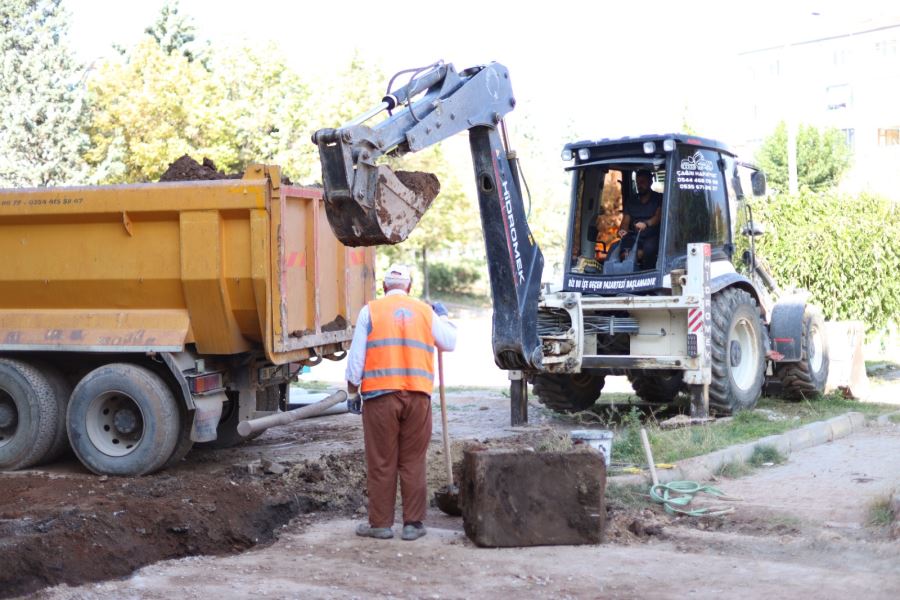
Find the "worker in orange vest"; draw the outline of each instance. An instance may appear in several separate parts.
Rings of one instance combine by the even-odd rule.
[[[398,473],[400,481],[403,513],[402,539],[411,541],[425,535],[424,519],[427,507],[426,456],[432,429],[431,397],[434,375],[433,359],[435,346],[444,351],[453,351],[456,341],[456,328],[449,320],[446,308],[440,302],[430,305],[409,296],[412,280],[410,269],[403,265],[392,265],[383,279],[384,297],[373,301],[360,310],[348,358],[346,374],[350,411],[362,413],[367,470],[368,523],[357,526],[357,535],[382,539],[392,538]]]

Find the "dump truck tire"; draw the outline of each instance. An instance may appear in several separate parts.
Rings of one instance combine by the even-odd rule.
[[[632,372],[627,375],[636,394],[645,402],[670,404],[675,400],[680,392],[686,391],[687,387],[683,380],[683,372],[679,371],[664,374],[652,374],[645,372]]]
[[[67,413],[67,428],[71,445],[78,459],[93,473],[120,476],[135,476],[149,474],[161,468],[174,453],[182,431],[178,404],[170,388],[158,375],[139,365],[116,363],[100,367],[90,372],[79,382],[72,394]]]
[[[774,378],[781,383],[781,396],[786,399],[793,400],[811,399],[823,393],[825,388],[829,367],[828,348],[824,318],[816,306],[806,305],[803,316],[803,325],[801,339],[801,359],[797,362],[778,364],[775,369]]]
[[[57,406],[57,417],[53,442],[44,456],[40,459],[39,463],[47,463],[57,460],[69,449],[68,435],[66,429],[66,416],[68,403],[72,392],[72,386],[60,370],[51,364],[41,362],[31,363],[44,377],[52,389]]]
[[[191,438],[191,433],[193,422],[194,412],[188,411],[183,402],[179,402],[180,414],[181,418],[179,438],[174,451],[161,469],[165,470],[175,466],[183,460],[194,446],[194,442]]]
[[[732,287],[723,290],[713,295],[711,336],[712,340],[712,378],[709,388],[709,404],[718,414],[728,414],[753,408],[760,397],[765,375],[765,337],[757,303],[749,293],[741,289]]]
[[[579,412],[587,409],[594,405],[599,398],[605,382],[605,376],[581,373],[568,375],[552,374],[540,374],[534,376],[533,385],[533,390],[542,404],[555,411],[568,413]]]
[[[28,468],[37,464],[43,460],[55,443],[59,418],[56,396],[50,383],[35,367],[20,361],[0,358],[0,469],[9,470]]]

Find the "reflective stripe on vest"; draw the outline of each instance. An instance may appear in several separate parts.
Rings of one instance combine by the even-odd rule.
[[[432,331],[433,310],[427,304],[404,295],[391,295],[369,303],[371,329],[367,337],[366,352],[361,391],[365,393],[374,391],[395,390],[419,391],[431,394],[433,390],[434,371],[433,367],[434,339]]]

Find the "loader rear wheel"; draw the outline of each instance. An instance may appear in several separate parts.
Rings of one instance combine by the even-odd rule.
[[[683,380],[683,372],[679,371],[651,374],[647,371],[629,372],[628,378],[636,394],[645,402],[669,404],[675,400],[680,392],[686,391],[687,387]]]
[[[79,460],[94,473],[119,476],[133,476],[149,474],[161,468],[175,452],[182,431],[178,403],[169,387],[156,373],[137,365],[120,363],[101,366],[87,374],[78,384],[72,394],[67,413],[67,427],[71,445]]]
[[[28,468],[44,460],[53,446],[57,437],[58,407],[53,388],[44,376],[31,365],[16,360],[0,359],[0,469],[9,470]]]
[[[728,414],[753,408],[760,397],[765,375],[765,338],[757,303],[749,293],[737,288],[727,288],[713,295],[711,336],[712,340],[712,378],[709,388],[709,406],[720,414]]]
[[[801,358],[798,362],[778,364],[774,376],[781,384],[781,396],[786,399],[797,400],[814,398],[823,393],[828,375],[829,359],[824,317],[815,306],[807,305],[804,310],[801,340]]]
[[[605,380],[604,376],[584,373],[570,375],[558,374],[540,374],[534,376],[533,385],[533,390],[542,404],[555,411],[570,413],[583,411],[594,405],[600,396]]]

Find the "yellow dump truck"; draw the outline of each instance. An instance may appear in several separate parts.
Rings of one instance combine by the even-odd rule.
[[[336,239],[327,223],[321,190],[282,184],[279,167],[252,165],[241,179],[109,186],[0,190],[0,469],[19,469],[51,461],[70,445],[85,466],[100,474],[131,475],[150,473],[181,459],[195,442],[224,447],[243,441],[236,428],[240,421],[277,412],[285,405],[288,384],[302,366],[342,357],[352,338],[352,322],[361,307],[374,296],[373,248],[346,248]]]

